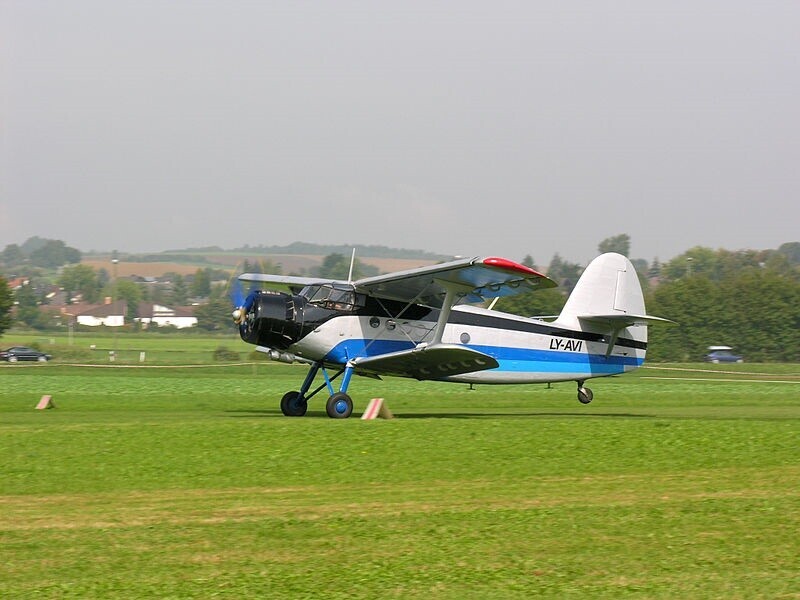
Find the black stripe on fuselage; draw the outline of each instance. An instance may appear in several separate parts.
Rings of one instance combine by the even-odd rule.
[[[447,323],[451,324],[510,330],[573,339],[597,342],[608,342],[604,334],[566,329],[531,320],[520,320],[508,317],[501,314],[493,315],[453,310]],[[397,302],[389,301],[383,301],[380,306],[375,305],[372,301],[356,313],[360,316],[372,316],[429,322],[436,322],[440,313],[439,309],[432,309],[419,305],[413,305],[407,306]],[[647,346],[646,342],[625,338],[616,339],[616,345],[637,349],[646,350]]]
[[[450,315],[449,323],[462,325],[486,327],[531,333],[573,339],[597,342],[606,342],[607,338],[604,334],[582,331],[578,331],[555,327],[545,323],[518,320],[500,316],[463,312],[455,310]],[[616,339],[616,345],[644,350],[648,347],[646,342],[625,338]]]

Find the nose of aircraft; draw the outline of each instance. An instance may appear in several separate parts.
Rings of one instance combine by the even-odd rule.
[[[239,326],[241,338],[247,342],[271,348],[285,349],[297,340],[298,332],[298,326],[295,321],[292,309],[292,299],[290,295],[283,293],[258,291],[250,294],[243,305],[233,311],[233,319]]]

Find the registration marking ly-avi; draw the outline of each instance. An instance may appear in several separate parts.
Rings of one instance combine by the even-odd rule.
[[[580,351],[582,348],[583,341],[581,340],[564,339],[558,338],[554,338],[550,340],[550,349],[553,350],[576,351]]]

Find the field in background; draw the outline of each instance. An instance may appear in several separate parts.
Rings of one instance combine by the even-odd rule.
[[[219,347],[238,354],[240,359],[263,359],[261,354],[254,353],[254,346],[243,342],[236,331],[225,334],[212,334],[196,331],[161,333],[155,330],[135,333],[123,332],[116,335],[109,332],[76,332],[71,335],[67,333],[6,333],[2,339],[2,348],[18,345],[33,346],[53,356],[52,363],[64,364],[68,363],[111,364],[111,353],[114,352],[114,363],[125,365],[149,365],[204,364],[215,363],[214,353]]]
[[[290,420],[279,413],[278,398],[301,383],[305,368],[271,363],[232,366],[214,363],[192,368],[91,368],[54,364],[0,366],[0,597],[17,597],[439,598],[614,597],[800,598],[800,371],[796,365],[655,365],[626,376],[591,381],[596,401],[585,407],[576,402],[574,384],[546,386],[467,386],[396,379],[355,379],[351,388],[359,415],[371,397],[383,396],[398,418],[391,421],[329,420],[321,398],[312,399],[308,417]],[[33,410],[42,394],[52,394],[57,409]],[[216,344],[216,340],[169,340],[172,345]]]
[[[118,276],[123,277],[137,276],[144,277],[160,277],[170,272],[186,275],[194,274],[198,269],[208,267],[228,270],[233,274],[234,270],[241,269],[241,265],[246,258],[252,263],[258,261],[258,256],[222,254],[218,255],[205,255],[206,262],[191,262],[191,257],[187,256],[187,262],[134,262],[121,260],[116,267]],[[324,255],[287,255],[276,254],[263,256],[263,259],[281,266],[281,272],[285,274],[307,272],[323,263]],[[431,260],[361,257],[357,256],[363,263],[375,266],[383,273],[405,270],[435,263]],[[110,259],[89,258],[81,261],[96,270],[105,269],[108,273],[112,270]]]

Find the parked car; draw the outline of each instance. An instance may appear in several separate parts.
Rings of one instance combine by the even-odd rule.
[[[4,360],[10,362],[25,361],[34,361],[45,362],[51,359],[51,355],[39,351],[28,347],[16,346],[8,349],[0,351],[0,360]]]
[[[743,357],[739,355],[733,354],[731,346],[709,346],[708,349],[709,353],[705,357],[705,362],[720,363],[743,363]]]

